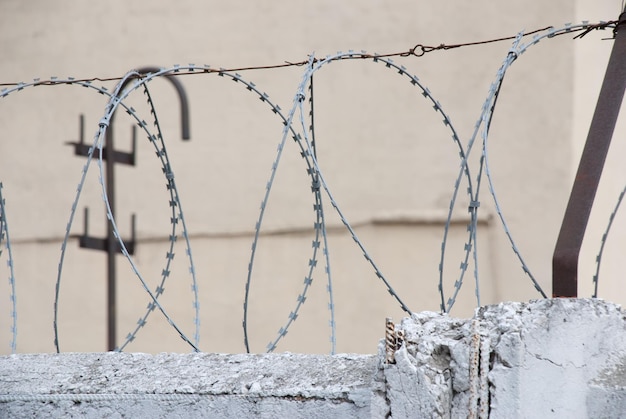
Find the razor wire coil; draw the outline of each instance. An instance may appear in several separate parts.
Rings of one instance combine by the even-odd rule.
[[[276,336],[266,347],[267,351],[273,351],[295,321],[307,296],[319,258],[323,259],[327,284],[331,353],[336,351],[335,306],[323,193],[377,277],[404,311],[411,314],[409,307],[392,286],[369,253],[335,198],[319,164],[316,150],[313,78],[314,74],[330,63],[351,60],[364,60],[379,64],[406,78],[432,106],[449,132],[460,156],[460,168],[454,184],[441,244],[438,287],[441,312],[449,312],[455,304],[471,260],[473,268],[476,302],[480,306],[479,260],[478,255],[478,216],[482,181],[486,178],[487,186],[503,229],[515,255],[537,292],[545,298],[545,293],[527,265],[506,221],[497,194],[489,163],[489,130],[506,72],[522,54],[542,40],[568,33],[579,32],[579,38],[594,30],[613,28],[617,22],[602,22],[595,24],[583,23],[576,25],[567,24],[560,28],[551,27],[490,41],[433,47],[418,44],[407,52],[390,54],[371,54],[364,52],[340,52],[320,59],[311,54],[307,61],[276,66],[243,68],[239,70],[283,67],[289,65],[303,66],[304,70],[287,114],[252,82],[247,81],[236,71],[192,64],[177,65],[147,74],[130,71],[124,77],[105,80],[120,80],[114,90],[95,86],[93,82],[102,78],[83,79],[51,77],[47,80],[36,79],[31,82],[1,83],[0,98],[39,85],[75,85],[89,88],[109,98],[81,173],[62,244],[55,287],[54,314],[54,346],[59,352],[58,311],[64,261],[71,228],[92,159],[96,160],[103,201],[109,222],[119,243],[122,253],[150,299],[145,312],[137,321],[135,327],[116,350],[123,350],[135,339],[153,311],[158,309],[170,325],[193,350],[199,351],[200,327],[200,303],[192,249],[172,166],[169,160],[154,101],[147,84],[157,77],[190,74],[207,74],[230,79],[258,97],[280,120],[283,126],[275,157],[272,163],[254,230],[245,286],[242,324],[246,351],[250,351],[248,327],[249,301],[257,248],[269,199],[288,138],[292,138],[298,147],[310,179],[314,213],[314,234],[303,286],[285,324],[280,327]],[[107,131],[117,108],[123,108],[143,131],[154,148],[168,189],[170,210],[169,242],[160,281],[154,290],[150,289],[121,238],[107,195],[103,163],[103,151]],[[421,56],[430,52],[505,40],[514,40],[489,89],[473,132],[465,146],[461,140],[449,117],[427,87],[403,66],[393,63],[392,56]],[[192,285],[195,332],[192,340],[187,336],[160,303],[175,255],[174,249],[179,233],[184,237]],[[454,282],[452,294],[446,299],[444,288],[444,265],[452,217],[464,179],[467,184],[465,192],[469,198],[467,234],[459,274]],[[2,187],[0,182],[0,258],[3,244],[7,248],[12,307],[12,352],[16,349],[17,314],[13,265]],[[152,131],[136,110],[124,103],[131,93],[139,90],[145,95],[156,132]],[[595,287],[593,297],[597,296],[598,278],[602,253],[615,215],[626,191],[622,191],[603,237],[593,280]],[[469,159],[478,138],[483,144],[475,177],[471,176]],[[531,33],[533,38],[527,43],[521,42]],[[121,90],[126,83],[130,84],[129,88]],[[93,156],[98,149],[98,157]]]

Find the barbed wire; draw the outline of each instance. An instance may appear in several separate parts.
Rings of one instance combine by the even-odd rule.
[[[87,154],[87,162],[83,167],[75,198],[71,208],[70,216],[61,248],[61,253],[55,287],[54,314],[53,326],[54,330],[54,343],[56,350],[60,352],[58,325],[59,297],[66,250],[70,236],[70,232],[80,197],[84,187],[88,170],[95,151],[98,150],[99,183],[103,189],[102,197],[105,205],[108,222],[112,225],[115,239],[119,242],[122,254],[126,257],[133,271],[140,281],[143,288],[152,300],[148,305],[146,313],[137,323],[136,329],[127,335],[125,342],[118,350],[122,349],[134,339],[138,330],[145,326],[147,318],[156,307],[160,310],[168,322],[179,334],[183,340],[196,350],[199,337],[199,305],[197,295],[197,286],[190,244],[184,217],[178,197],[178,193],[173,174],[158,121],[154,120],[159,134],[153,134],[148,128],[148,124],[140,118],[135,109],[126,105],[122,100],[132,91],[150,81],[153,77],[147,77],[136,82],[131,90],[122,93],[120,90],[124,81],[137,77],[138,73],[131,71],[116,87],[112,94],[105,87],[97,87],[87,82],[75,82],[76,85],[94,89],[99,93],[109,97],[105,115],[100,121],[98,130],[95,135],[93,144]],[[106,187],[105,177],[103,173],[103,142],[107,128],[114,113],[118,106],[122,107],[136,122],[156,149],[156,154],[162,165],[162,174],[166,179],[170,198],[169,203],[172,213],[170,221],[173,230],[169,237],[170,247],[166,255],[166,266],[163,270],[161,283],[156,288],[154,292],[150,290],[131,257],[118,229],[110,207]],[[192,277],[192,289],[194,296],[194,304],[196,332],[194,336],[195,344],[181,331],[157,300],[163,294],[165,281],[169,275],[169,265],[174,257],[173,246],[177,240],[176,227],[180,221],[183,227],[183,234],[187,247],[186,252],[190,262],[189,270]],[[152,106],[151,113],[156,114]]]
[[[596,268],[595,272],[593,276],[593,282],[594,290],[593,288],[592,298],[598,298],[598,292],[600,271],[602,259],[605,247],[606,244],[613,225],[614,220],[623,201],[623,199],[626,193],[626,186],[620,193],[617,200],[614,208],[610,215],[606,228],[601,238],[601,242],[599,251],[596,257]]]
[[[98,158],[99,177],[102,190],[102,194],[109,222],[120,245],[122,253],[127,259],[133,271],[153,303],[161,312],[170,325],[188,345],[196,351],[200,351],[197,345],[192,342],[168,314],[158,300],[159,296],[163,294],[164,289],[157,287],[155,291],[151,291],[132,258],[117,228],[116,221],[112,212],[106,189],[103,160],[103,147],[107,129],[109,129],[110,122],[117,108],[126,97],[140,85],[144,85],[151,78],[146,78],[137,83],[129,90],[122,92],[121,88],[127,78],[140,76],[137,72],[131,70],[118,84],[107,105],[104,117],[100,121],[95,144],[99,151]],[[172,187],[173,198],[169,203],[172,208],[179,205],[178,195],[175,188],[173,172],[167,170],[170,166],[168,162],[164,167],[163,175]],[[147,123],[142,120],[137,124],[145,130],[149,139],[155,139],[154,135],[147,129]],[[157,155],[168,160],[166,150],[157,148]],[[163,270],[163,282],[169,275],[169,271]],[[175,241],[177,236],[171,236],[170,240]],[[196,320],[196,330],[199,325],[199,320]],[[198,289],[194,281],[193,290]],[[175,227],[176,223],[172,218],[171,222]],[[147,312],[152,311],[150,304]],[[130,113],[134,114],[133,110],[127,109]],[[171,259],[168,254],[168,264]]]
[[[191,288],[193,296],[193,302],[195,331],[193,340],[197,349],[199,344],[200,334],[200,307],[195,267],[186,223],[174,177],[162,132],[152,97],[145,83],[142,89],[147,98],[147,102],[154,121],[153,125],[157,130],[156,136],[152,135],[150,140],[156,152],[155,153],[161,164],[161,169],[167,181],[166,185],[169,196],[170,219],[171,229],[169,236],[169,247],[166,253],[166,264],[161,272],[161,280],[154,293],[157,298],[163,294],[166,280],[170,277],[171,267],[175,254],[174,249],[177,239],[177,226],[180,221],[182,228],[182,232],[186,245],[185,252],[189,261],[189,272],[192,278]],[[115,350],[121,351],[131,342],[135,339],[137,333],[146,323],[149,316],[155,309],[155,304],[150,302],[145,313],[136,323],[136,328],[126,336],[125,342]]]
[[[427,53],[475,46],[479,46],[516,39],[517,34],[514,35],[479,41],[451,44],[441,43],[435,47],[419,43],[405,51],[370,55],[365,54],[356,58],[371,59],[377,57],[383,58],[402,57],[422,57]],[[200,68],[193,64],[188,65],[194,69],[188,73],[182,73],[178,75],[200,74],[196,70],[206,73],[212,73],[227,72],[231,73],[256,70],[267,70],[290,67],[304,66],[308,64],[308,60],[294,62],[286,61],[280,64],[262,65],[215,69],[208,66]],[[584,20],[580,26],[566,31],[555,31],[551,36],[558,36],[574,32],[582,32],[573,39],[580,39],[595,30],[615,29],[618,21],[616,20],[591,24]],[[70,84],[77,82],[88,83],[118,81],[122,80],[123,76],[106,77],[96,76],[84,78],[69,78],[61,81],[57,76],[42,80],[36,78],[36,85],[47,85]],[[553,25],[525,32],[523,36],[529,36],[541,32],[553,30]],[[0,82],[0,87],[10,87],[23,85],[23,82]],[[314,58],[314,65],[320,59]]]
[[[9,290],[10,288],[9,298],[11,306],[11,324],[10,328],[11,332],[11,341],[10,345],[12,353],[15,353],[17,342],[17,303],[15,287],[16,287],[11,243],[5,206],[5,200],[2,193],[3,184],[0,181],[0,258],[2,255],[3,244],[6,248],[8,253],[7,260],[7,266],[9,270]]]
[[[418,44],[405,52],[382,54],[348,51],[320,58],[310,55],[307,61],[269,66],[245,67],[234,69],[215,69],[209,66],[177,65],[151,72],[130,71],[124,77],[75,79],[52,77],[46,80],[36,79],[28,83],[0,83],[0,99],[29,87],[45,85],[75,85],[89,88],[110,97],[83,168],[63,240],[55,290],[54,315],[55,348],[60,351],[58,328],[58,309],[64,258],[75,213],[92,159],[96,158],[106,213],[122,252],[150,299],[146,312],[137,322],[135,329],[128,334],[124,343],[115,350],[123,350],[144,326],[152,312],[158,309],[170,325],[193,350],[199,351],[199,314],[200,304],[190,241],[177,188],[153,101],[146,83],[162,76],[197,74],[213,74],[233,80],[258,97],[283,123],[282,133],[266,186],[254,232],[245,287],[243,320],[244,346],[249,353],[248,319],[249,303],[256,253],[265,213],[287,139],[292,138],[297,145],[311,183],[315,216],[312,249],[302,290],[298,295],[294,309],[289,312],[288,319],[265,349],[272,352],[298,317],[299,311],[306,300],[321,249],[327,282],[331,353],[336,349],[335,309],[330,256],[322,191],[326,194],[330,203],[354,242],[387,290],[405,312],[411,311],[372,258],[335,198],[318,163],[314,133],[315,121],[313,107],[313,75],[331,62],[358,59],[380,64],[407,79],[432,106],[433,110],[441,116],[444,126],[449,129],[460,158],[460,168],[456,178],[445,225],[441,247],[438,290],[440,295],[442,312],[449,312],[455,304],[471,260],[474,268],[475,293],[477,305],[481,305],[480,296],[478,247],[478,216],[481,186],[484,175],[503,229],[522,268],[540,294],[547,297],[525,262],[504,217],[496,192],[489,164],[488,140],[490,126],[507,69],[528,49],[544,39],[571,33],[579,33],[574,39],[580,39],[592,31],[616,27],[616,21],[591,24],[586,22],[576,25],[567,24],[561,28],[548,27],[513,36],[459,44],[441,44],[435,47]],[[168,187],[171,228],[165,264],[159,285],[153,291],[148,286],[121,238],[110,205],[104,181],[103,154],[106,133],[113,115],[120,106],[133,118],[155,148]],[[427,87],[404,67],[393,62],[392,57],[420,57],[429,52],[488,44],[508,40],[514,40],[490,87],[471,136],[464,147],[449,117]],[[179,222],[182,226],[192,283],[195,332],[193,342],[173,320],[159,301],[170,273]],[[300,65],[305,67],[291,107],[287,114],[253,83],[245,80],[237,71],[269,69]],[[446,301],[444,289],[444,266],[453,211],[456,206],[463,178],[467,183],[469,219],[460,270],[451,294]],[[124,103],[131,93],[140,90],[146,97],[156,132],[152,132],[137,111]],[[482,152],[475,178],[471,175],[469,157],[480,134]],[[3,236],[9,246],[8,233],[0,183],[0,257]],[[13,352],[16,334],[15,280],[11,269],[10,283],[12,288],[13,314]],[[119,81],[113,91],[93,85],[94,81]],[[603,247],[613,218],[621,200],[623,192],[607,229],[598,258],[598,271]],[[530,42],[523,44],[522,39],[533,34]],[[12,270],[12,259],[9,253],[9,265]],[[309,106],[307,119],[306,114],[305,103]],[[597,293],[597,272],[594,278]],[[131,86],[122,90],[127,83]]]

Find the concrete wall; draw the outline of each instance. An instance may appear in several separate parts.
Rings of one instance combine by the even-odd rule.
[[[304,60],[311,51],[321,56],[348,49],[382,53],[407,50],[419,42],[433,45],[490,39],[580,19],[611,20],[620,13],[616,1],[594,2],[594,10],[581,10],[583,2],[534,0],[514,5],[484,1],[461,4],[426,4],[406,0],[394,4],[326,1],[303,4],[281,1],[270,4],[182,0],[173,5],[148,1],[89,3],[73,0],[24,2],[11,0],[0,3],[1,81],[27,81],[33,78],[117,76],[142,65],[166,66],[191,62],[229,68]],[[439,119],[415,88],[391,71],[365,62],[335,63],[315,76],[316,132],[320,162],[334,194],[377,264],[413,311],[438,310],[437,279],[443,224],[458,166],[457,152]],[[201,349],[232,353],[244,351],[241,327],[243,294],[254,224],[282,126],[260,101],[230,81],[211,76],[181,77],[190,98],[192,141],[180,142],[178,107],[170,85],[156,80],[151,86],[176,175],[196,257],[201,309]],[[550,291],[550,259],[571,183],[584,117],[590,118],[601,75],[592,70],[604,66],[611,42],[599,40],[610,33],[592,33],[577,42],[565,37],[544,42],[523,55],[508,73],[491,131],[492,170],[503,209],[524,258],[545,290]],[[84,161],[62,143],[77,140],[78,113],[86,113],[85,139],[91,140],[105,107],[105,98],[79,87],[59,86],[28,89],[0,100],[0,170],[13,242],[18,304],[18,352],[53,352],[52,315],[54,288],[61,243],[75,189]],[[264,351],[295,305],[307,267],[312,225],[310,186],[295,148],[287,149],[268,210],[252,286],[250,321],[252,352]],[[339,352],[370,353],[380,336],[371,325],[387,316],[402,317],[400,307],[387,293],[334,215],[329,214],[331,263],[333,268]],[[468,140],[491,82],[510,45],[506,42],[395,60],[420,77],[451,116],[464,142]],[[118,168],[118,222],[123,235],[130,230],[130,213],[137,213],[138,243],[135,261],[151,286],[156,286],[165,259],[169,222],[162,178],[147,140],[139,138],[137,168]],[[70,240],[61,289],[59,325],[62,351],[101,351],[105,349],[105,255],[78,248],[76,239]],[[487,194],[481,202],[480,271],[482,304],[537,297],[496,220]],[[279,350],[321,353],[329,351],[327,296],[321,262],[306,306]],[[193,334],[193,312],[187,264],[181,247],[162,303],[187,334]],[[118,263],[119,341],[132,329],[149,301],[127,264]],[[285,109],[290,105],[303,68],[241,72]],[[154,353],[189,350],[161,317],[154,315],[128,350]],[[466,201],[459,203],[460,216],[450,234],[444,287],[449,295],[457,276],[465,241]],[[79,207],[91,207],[90,234],[103,235],[104,223],[97,175],[92,175]],[[472,280],[467,280],[453,314],[468,317],[476,305]],[[116,140],[121,150],[129,150],[130,120],[117,117]],[[1,305],[0,332],[10,329],[10,312]],[[1,332],[0,352],[9,353],[10,334]],[[82,234],[81,209],[71,235]],[[140,109],[144,100],[139,94],[129,101]],[[7,280],[1,280],[0,295],[9,295]],[[593,261],[596,246],[585,257]],[[605,259],[609,267],[621,258]]]
[[[458,319],[435,313],[417,313],[395,326],[396,334],[403,336],[391,362],[387,362],[382,340],[377,355],[342,354],[333,356],[294,354],[231,355],[200,353],[185,354],[85,353],[14,355],[0,357],[0,417],[24,418],[29,417],[213,417],[374,418],[473,417],[510,418],[519,417],[618,418],[626,411],[626,379],[624,373],[626,334],[624,315],[618,306],[598,300],[568,300],[564,299],[502,304],[480,308],[472,319]]]

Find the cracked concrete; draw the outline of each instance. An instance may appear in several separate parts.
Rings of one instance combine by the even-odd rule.
[[[535,300],[529,303],[507,303],[479,308],[474,318],[477,322],[450,318],[436,313],[421,313],[404,320],[398,327],[405,333],[405,346],[396,355],[397,364],[385,368],[393,415],[402,406],[409,406],[422,417],[429,416],[462,418],[480,415],[479,405],[488,406],[482,415],[495,418],[528,417],[621,417],[626,410],[626,367],[603,372],[609,365],[626,365],[626,328],[623,314],[617,305],[599,300],[572,299]],[[473,377],[470,367],[472,346],[477,346],[476,342],[481,342],[481,349],[490,353],[477,354],[485,365],[477,366]],[[419,392],[405,383],[409,369],[416,383],[428,380]],[[608,385],[618,380],[619,387]],[[601,380],[597,377],[611,377]]]
[[[358,418],[449,417],[457,418],[476,417],[508,418],[513,417],[621,417],[626,410],[626,330],[623,313],[617,305],[597,300],[556,299],[517,303],[504,303],[478,309],[473,319],[456,319],[437,313],[416,313],[395,326],[404,334],[404,343],[395,353],[395,364],[385,364],[385,348],[382,340],[377,355],[237,354],[169,354],[105,353],[12,355],[0,357],[0,417],[182,417],[237,418],[241,417]]]
[[[626,349],[626,338],[623,314],[618,306],[598,300],[565,299],[535,301],[528,304],[510,303],[483,308],[477,314],[484,321],[482,327],[496,339],[493,349],[495,362],[489,373],[489,380],[493,387],[491,398],[491,417],[543,417],[550,415],[557,417],[598,417],[588,413],[587,397],[592,380],[596,378],[602,369],[616,362]],[[622,416],[618,412],[614,417]]]

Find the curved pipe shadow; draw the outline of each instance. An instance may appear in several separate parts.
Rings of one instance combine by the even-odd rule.
[[[181,114],[181,135],[183,140],[190,140],[190,134],[189,111],[187,95],[182,85],[178,79],[169,75],[165,75],[164,78],[172,83],[179,97]],[[161,68],[154,66],[144,66],[135,70],[142,75],[149,73],[154,73],[162,70]],[[125,80],[119,90],[120,94],[123,92],[125,87],[133,80],[138,77],[132,77]],[[114,112],[110,119],[110,126],[112,127],[115,114]]]

